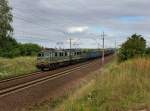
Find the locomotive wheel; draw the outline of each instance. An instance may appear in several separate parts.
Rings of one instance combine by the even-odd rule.
[[[42,67],[41,70],[44,71],[46,70]]]
[[[52,68],[51,64],[49,64],[48,71],[52,70]]]
[[[55,70],[55,64],[52,64],[52,69]]]
[[[59,68],[59,65],[57,64],[54,65],[56,66],[54,67]]]

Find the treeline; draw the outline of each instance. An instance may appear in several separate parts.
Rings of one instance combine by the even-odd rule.
[[[136,57],[141,57],[150,56],[150,47],[147,47],[146,45],[146,41],[142,35],[133,34],[131,37],[129,37],[127,41],[122,44],[120,49],[118,51],[118,58],[119,62],[123,61]]]
[[[32,56],[37,55],[38,52],[42,49],[39,45],[30,43],[23,44],[19,43],[14,39],[10,37],[6,37],[8,38],[0,38],[0,57],[4,57],[11,58],[19,56]]]

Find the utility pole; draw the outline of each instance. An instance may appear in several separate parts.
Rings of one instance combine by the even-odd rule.
[[[103,31],[102,38],[103,47],[102,52],[102,64],[104,64],[105,58],[105,33]]]
[[[70,47],[69,51],[70,49],[69,53],[70,63],[72,58],[71,56],[72,50],[71,52],[72,48],[72,40],[73,39],[69,38],[70,46]]]
[[[117,42],[115,38],[115,57],[117,54]]]
[[[100,43],[98,43],[98,49],[100,49]]]

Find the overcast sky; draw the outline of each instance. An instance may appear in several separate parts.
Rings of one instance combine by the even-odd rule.
[[[137,33],[145,36],[147,40],[149,40],[150,34],[150,0],[10,0],[13,9],[14,19],[13,25],[14,29],[14,36],[18,41],[23,43],[28,42],[37,43],[43,46],[48,47],[69,47],[68,38],[72,38],[74,43],[75,43],[74,47],[88,47],[95,48],[98,46],[97,43],[100,43],[100,47],[102,42],[101,37],[102,31],[105,31],[106,36],[105,47],[114,47],[116,39],[118,45],[125,40],[129,36],[134,33]]]

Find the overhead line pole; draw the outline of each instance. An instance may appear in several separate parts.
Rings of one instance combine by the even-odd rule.
[[[117,42],[115,38],[115,57],[117,54]]]
[[[70,49],[69,53],[70,63],[72,58],[71,56],[72,50],[71,52],[72,48],[72,40],[73,39],[69,38],[70,45]]]
[[[102,52],[102,64],[104,64],[105,58],[105,33],[103,31],[102,38],[103,47]]]

